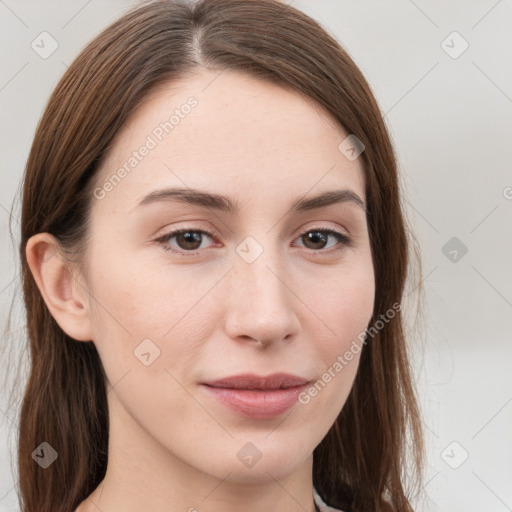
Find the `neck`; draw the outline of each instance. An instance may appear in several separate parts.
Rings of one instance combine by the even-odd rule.
[[[155,512],[238,512],[242,509],[247,512],[315,512],[312,479],[312,456],[306,459],[295,471],[277,479],[269,472],[255,472],[242,480],[235,468],[219,477],[214,468],[208,473],[181,460],[141,429],[135,421],[119,405],[110,404],[117,408],[111,416],[109,439],[109,458],[105,479],[75,512],[119,511],[128,512],[144,510]]]

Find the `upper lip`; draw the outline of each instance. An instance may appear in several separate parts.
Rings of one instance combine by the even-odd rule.
[[[305,385],[309,382],[307,379],[294,375],[285,373],[277,373],[266,376],[260,376],[253,374],[243,374],[220,379],[214,381],[204,382],[204,384],[212,387],[234,389],[261,390],[288,389],[288,388]]]

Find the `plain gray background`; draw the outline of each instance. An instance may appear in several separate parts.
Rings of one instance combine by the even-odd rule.
[[[423,324],[410,341],[423,411],[429,458],[425,486],[426,499],[417,500],[417,511],[512,511],[512,349],[511,345],[512,281],[511,261],[512,159],[512,0],[456,1],[398,0],[389,1],[337,0],[294,0],[291,4],[317,19],[343,44],[367,78],[382,109],[398,154],[409,221],[421,245],[426,300]],[[17,349],[24,343],[20,287],[15,251],[9,235],[9,212],[13,204],[37,122],[56,83],[82,46],[135,2],[90,0],[30,1],[0,0],[1,75],[0,82],[0,152],[1,166],[0,211],[1,249],[0,299],[2,328],[14,299],[14,324],[1,342]],[[18,510],[11,468],[16,411],[7,409],[5,392],[1,395],[0,512]],[[44,37],[46,52],[51,49],[51,39],[41,33],[47,31],[59,47],[45,59],[30,46]],[[18,243],[19,205],[16,199],[11,224]],[[2,378],[11,367],[8,358],[3,356]],[[413,297],[416,283],[407,285]]]

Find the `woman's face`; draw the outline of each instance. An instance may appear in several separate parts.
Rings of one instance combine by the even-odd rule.
[[[90,327],[108,378],[111,442],[125,448],[124,457],[142,464],[149,459],[162,472],[179,465],[235,482],[255,482],[281,478],[311,463],[312,452],[329,430],[346,401],[358,367],[359,353],[352,347],[371,319],[374,300],[374,275],[364,206],[365,192],[361,161],[339,146],[348,136],[328,113],[296,93],[233,71],[203,72],[161,88],[146,100],[119,134],[97,176],[91,214],[90,241],[86,255]],[[306,202],[312,197],[341,190],[337,201]],[[348,350],[354,356],[346,364],[336,365]]]

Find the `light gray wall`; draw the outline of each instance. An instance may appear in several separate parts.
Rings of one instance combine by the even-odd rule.
[[[292,4],[320,21],[346,48],[367,77],[383,110],[400,159],[408,216],[421,246],[426,297],[424,322],[411,344],[428,440],[429,463],[425,489],[429,499],[418,502],[418,511],[512,511],[512,371],[511,323],[512,314],[512,245],[511,241],[512,177],[510,170],[512,159],[512,1],[342,0],[294,0]],[[9,214],[39,117],[55,84],[83,45],[134,2],[123,0],[68,0],[64,1],[2,0],[0,4],[0,107],[1,182],[0,193],[0,287],[1,323],[3,327],[10,302],[15,299],[15,322],[3,344],[22,341],[22,314],[15,252],[8,233]],[[16,423],[16,411],[7,410],[5,393],[1,393],[0,512],[18,510],[8,452],[15,446],[8,440]],[[45,59],[31,47],[32,41],[40,53],[51,50],[51,39],[41,33],[48,32],[59,47]],[[17,239],[19,207],[15,204],[12,226]],[[4,376],[8,362],[4,356],[0,370]]]

